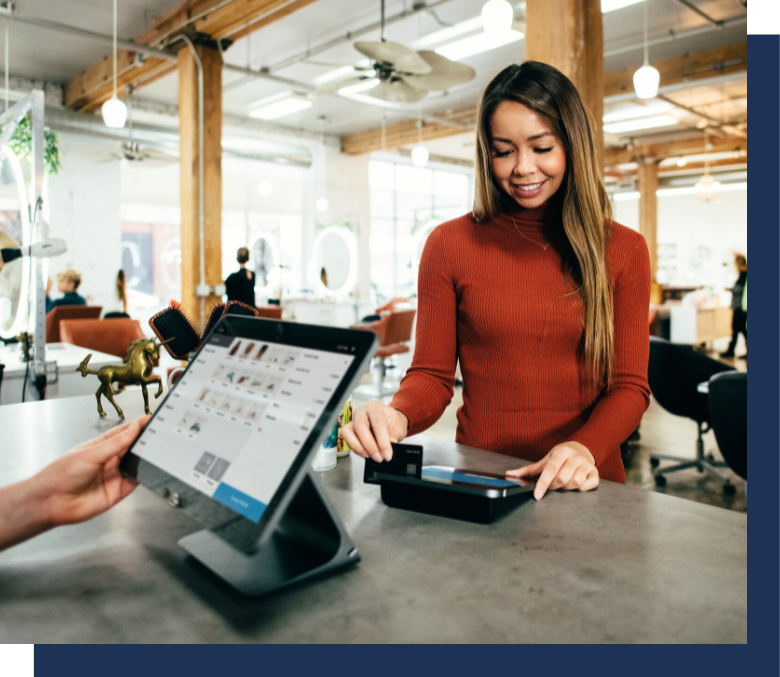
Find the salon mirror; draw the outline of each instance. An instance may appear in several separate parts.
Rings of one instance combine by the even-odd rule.
[[[335,297],[347,295],[354,287],[357,281],[357,242],[352,232],[342,226],[331,226],[320,232],[315,242],[307,276],[311,285],[323,296],[331,296]]]

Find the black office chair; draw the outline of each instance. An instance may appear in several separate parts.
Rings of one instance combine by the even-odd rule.
[[[716,374],[709,381],[708,403],[711,423],[720,451],[729,467],[739,476],[747,481],[747,372],[729,372]]]
[[[696,459],[691,461],[675,456],[653,453],[650,458],[656,485],[661,487],[666,485],[666,474],[695,466],[701,472],[706,471],[718,478],[723,484],[724,493],[733,495],[735,488],[726,476],[716,470],[717,467],[726,467],[725,463],[704,456],[703,434],[709,431],[710,419],[707,394],[698,392],[699,383],[708,382],[716,373],[736,371],[731,367],[697,352],[690,346],[671,343],[663,339],[651,336],[648,375],[649,386],[658,404],[669,413],[694,420],[699,428],[696,444]],[[662,459],[680,462],[664,468],[658,467]]]

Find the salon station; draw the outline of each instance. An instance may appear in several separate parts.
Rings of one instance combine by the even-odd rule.
[[[323,405],[284,480],[265,503],[254,552],[210,512],[217,498],[196,497],[193,482],[164,466],[166,481],[145,479],[162,470],[143,457],[132,476],[142,485],[104,515],[55,529],[0,552],[0,641],[7,643],[747,643],[747,8],[742,0],[73,0],[0,2],[0,54],[5,80],[0,89],[0,369],[0,488],[23,481],[87,441],[150,412],[160,440],[175,397],[214,398],[213,384],[198,382],[197,360],[229,360],[208,375],[232,388],[256,378],[264,358],[292,369],[307,351],[353,352],[354,365],[332,375],[336,396]],[[566,491],[554,484],[541,501],[507,492],[501,505],[471,491],[439,502],[395,492],[393,483],[335,435],[372,401],[393,407],[412,364],[431,301],[420,283],[442,225],[470,213],[479,197],[479,108],[484,90],[505,67],[526,62],[549,64],[570,79],[595,123],[595,150],[613,219],[648,245],[650,284],[647,312],[648,407],[620,445],[621,482],[603,478],[593,490]],[[490,398],[487,417],[503,420],[501,389],[468,392],[475,365],[454,360],[451,402],[421,433],[407,413],[410,436],[393,452],[415,466],[456,469],[454,477],[501,478],[528,461],[461,442],[475,392]],[[195,403],[175,425],[183,448],[212,425]],[[261,408],[231,392],[219,405],[250,429]],[[467,313],[515,317],[504,292]],[[194,469],[219,481],[220,450]],[[458,319],[457,338],[441,342],[467,351],[469,336]],[[284,389],[283,375],[259,387]],[[543,363],[534,347],[521,360]]]

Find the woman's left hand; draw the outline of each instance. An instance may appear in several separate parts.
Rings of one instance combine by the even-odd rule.
[[[534,498],[539,501],[548,490],[562,489],[569,490],[589,491],[596,488],[599,482],[599,476],[594,457],[585,446],[577,442],[570,441],[554,446],[546,456],[537,462],[518,469],[507,471],[506,476],[511,479],[522,479],[538,476],[537,484],[534,490]]]

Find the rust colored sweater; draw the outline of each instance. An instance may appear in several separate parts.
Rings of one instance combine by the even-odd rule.
[[[559,443],[576,440],[592,452],[601,478],[622,483],[626,481],[619,448],[639,423],[649,403],[647,372],[649,349],[648,313],[650,288],[650,264],[647,246],[641,234],[614,223],[606,252],[614,293],[615,365],[612,386],[600,392],[586,385],[586,367],[578,353],[582,332],[582,296],[569,293],[562,271],[560,250],[564,239],[560,201],[552,200],[533,210],[519,208],[480,225],[467,215],[440,225],[428,237],[419,268],[417,329],[414,359],[390,405],[405,414],[410,421],[409,435],[422,432],[436,422],[452,399],[457,359],[460,363],[463,383],[463,405],[458,409],[456,442],[536,462]],[[536,243],[551,244],[546,250]]]

